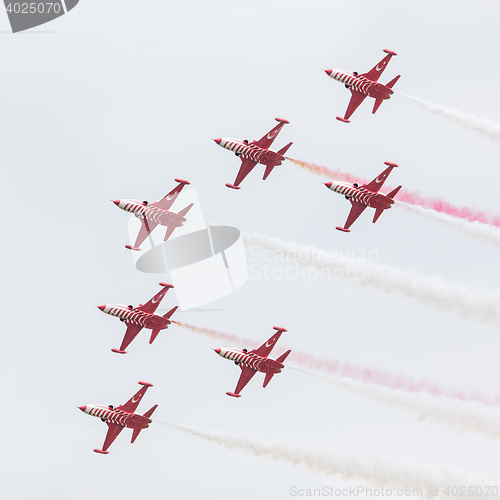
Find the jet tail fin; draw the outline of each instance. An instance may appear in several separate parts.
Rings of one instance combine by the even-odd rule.
[[[134,443],[140,433],[143,429],[141,428],[137,428],[133,430],[133,432],[131,442],[132,443]],[[151,409],[146,412],[143,416],[149,419],[153,413],[156,409],[158,405],[154,405]]]
[[[291,142],[285,146],[277,152],[279,154],[284,156],[293,143],[294,142]]]
[[[400,185],[388,194],[386,196],[392,199],[394,198],[397,193],[398,193],[402,186]]]
[[[269,383],[275,374],[276,373],[267,373],[263,384],[263,388],[265,388]],[[288,356],[291,352],[291,350],[288,350],[278,358],[275,360],[279,363],[283,363],[284,361]]]

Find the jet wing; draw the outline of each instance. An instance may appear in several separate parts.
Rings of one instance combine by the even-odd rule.
[[[257,349],[250,351],[252,353],[264,357],[268,357],[274,347],[282,334],[286,330],[275,327],[278,331],[267,341]]]
[[[368,72],[364,74],[358,76],[363,76],[370,80],[375,82],[378,81],[383,72],[386,68],[393,55],[397,55],[393,52],[387,51],[388,55],[383,58],[379,63]]]
[[[257,371],[247,367],[240,367],[242,371],[235,390],[235,394],[237,394],[238,395],[253,377],[256,373],[256,372]]]
[[[140,230],[135,243],[134,246],[135,248],[139,248],[140,246],[153,230],[157,225],[157,223],[146,219],[147,218],[142,217],[141,219],[142,223]]]
[[[156,295],[145,304],[134,309],[144,312],[149,313],[154,313],[160,304],[162,300],[168,291],[172,286],[170,285],[166,285],[161,283],[163,287]]]
[[[290,122],[281,119],[277,119],[280,123],[276,126],[269,132],[257,141],[253,141],[252,144],[264,149],[268,149],[272,145],[274,141],[285,124]]]
[[[350,90],[351,90],[352,95],[347,109],[344,118],[344,120],[348,120],[353,113],[357,109],[367,96],[351,88]]]
[[[102,450],[102,451],[106,452],[109,447],[114,441],[118,436],[120,434],[124,427],[117,424],[111,423],[106,422],[108,426],[108,431],[106,435]]]
[[[351,201],[352,205],[352,207],[345,224],[344,229],[348,229],[357,219],[363,212],[367,207],[367,206],[355,201]]]
[[[119,406],[117,409],[125,411],[125,412],[134,413],[143,397],[147,390],[152,384],[148,384],[143,386],[132,398],[123,405]]]
[[[369,183],[365,185],[361,186],[375,193],[379,192],[379,191],[390,173],[394,167],[394,165],[390,166],[385,170],[377,177]]]
[[[127,324],[127,329],[121,345],[120,350],[124,352],[125,350],[135,338],[140,331],[141,331],[143,327],[138,325],[131,324]]]
[[[234,186],[239,186],[239,185],[253,169],[255,167],[256,163],[257,162],[247,159],[243,159],[235,181]]]
[[[177,186],[163,198],[156,202],[151,203],[150,205],[163,210],[169,210],[175,201],[177,197],[182,190],[185,185],[190,183],[180,179],[175,179],[175,181],[181,183]]]

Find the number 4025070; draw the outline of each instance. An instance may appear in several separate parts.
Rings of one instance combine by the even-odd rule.
[[[52,12],[57,14],[61,12],[61,3],[40,2],[38,3],[34,2],[32,3],[9,3],[6,8],[8,13],[32,13],[30,14],[39,13],[39,14],[46,13],[50,13]]]

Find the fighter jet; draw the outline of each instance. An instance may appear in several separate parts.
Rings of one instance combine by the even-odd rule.
[[[227,138],[219,138],[213,140],[220,146],[234,152],[236,156],[240,157],[242,162],[234,184],[226,184],[227,188],[240,189],[239,185],[258,163],[266,166],[263,178],[265,181],[275,167],[281,165],[285,158],[285,154],[293,143],[291,142],[277,152],[269,149],[284,125],[290,122],[280,118],[275,119],[280,123],[259,140],[250,142],[246,140]]]
[[[324,70],[328,76],[342,83],[350,90],[352,95],[346,112],[344,118],[337,116],[336,119],[346,123],[350,123],[349,118],[357,108],[364,100],[368,96],[376,99],[372,113],[376,112],[384,100],[388,100],[393,93],[392,88],[399,79],[399,75],[385,85],[378,82],[379,79],[386,67],[392,57],[398,55],[390,50],[384,49],[384,52],[388,54],[373,68],[368,73],[360,74],[356,72],[351,73],[343,70],[333,69]]]
[[[349,228],[367,207],[372,207],[376,209],[373,221],[374,224],[385,210],[390,208],[394,203],[393,199],[402,187],[401,185],[386,195],[378,192],[394,167],[398,167],[396,163],[385,162],[389,167],[371,182],[365,185],[360,186],[356,183],[352,184],[345,182],[328,182],[324,185],[331,190],[345,196],[351,203],[352,207],[344,227],[337,226],[336,229],[345,232],[350,232]]]
[[[275,374],[280,373],[284,367],[283,363],[292,350],[287,351],[275,360],[268,357],[283,332],[288,330],[276,326],[272,328],[278,331],[270,339],[257,349],[249,351],[247,349],[223,348],[217,348],[213,350],[221,356],[234,362],[242,371],[234,393],[230,392],[226,392],[227,395],[235,397],[241,397],[240,392],[258,371],[266,374],[263,386],[265,388]]]
[[[126,404],[116,407],[112,405],[107,406],[103,405],[83,405],[78,408],[83,412],[92,416],[98,417],[109,426],[102,449],[93,449],[94,452],[102,454],[108,454],[109,447],[125,427],[133,429],[131,443],[133,443],[143,429],[147,428],[152,421],[150,417],[159,405],[155,405],[143,415],[134,413],[139,403],[149,387],[154,386],[147,382],[138,381],[138,383],[143,386]]]
[[[166,242],[177,227],[183,226],[186,220],[185,216],[194,204],[190,204],[178,213],[171,211],[170,208],[185,185],[191,184],[188,181],[180,179],[174,179],[180,184],[159,201],[150,203],[146,201],[140,201],[127,199],[119,200],[112,200],[114,204],[123,210],[131,213],[141,219],[142,224],[134,246],[129,245],[125,245],[126,248],[136,251],[141,251],[140,246],[157,225],[166,226],[167,228],[164,239]]]
[[[103,312],[112,316],[120,317],[118,318],[127,325],[127,329],[121,345],[120,349],[112,349],[113,353],[126,354],[125,350],[143,328],[151,329],[152,331],[149,343],[153,342],[161,330],[168,328],[171,322],[170,318],[176,310],[178,306],[173,308],[163,316],[154,314],[164,296],[165,296],[169,288],[173,288],[173,285],[160,282],[160,286],[164,287],[161,291],[156,294],[150,301],[135,308],[131,305],[127,306],[115,304],[105,304],[97,307]]]

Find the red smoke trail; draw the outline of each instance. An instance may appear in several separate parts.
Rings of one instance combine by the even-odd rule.
[[[500,396],[488,397],[476,391],[470,395],[458,390],[447,390],[430,381],[425,380],[415,381],[408,377],[372,367],[367,367],[337,360],[318,357],[314,355],[292,349],[289,359],[292,363],[305,368],[364,382],[412,393],[426,393],[432,396],[448,396],[466,402],[477,402],[491,406],[500,406]],[[255,345],[255,340],[248,339],[219,331],[173,321],[174,323],[195,333],[201,334],[212,338],[231,342],[238,346],[247,347]],[[282,346],[285,351],[290,347]]]
[[[397,200],[430,209],[456,217],[465,219],[472,222],[476,221],[500,227],[500,217],[486,213],[480,210],[475,210],[465,207],[457,207],[446,201],[440,198],[436,197],[431,198],[423,196],[418,192],[402,188],[397,195]],[[305,169],[318,175],[323,175],[331,179],[335,179],[352,183],[365,184],[370,181],[342,171],[338,169],[331,169],[302,161],[289,158],[290,161]],[[387,191],[392,191],[393,187],[386,186]]]

